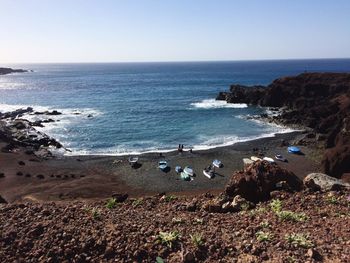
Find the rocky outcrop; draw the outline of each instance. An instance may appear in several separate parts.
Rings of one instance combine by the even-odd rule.
[[[4,75],[14,73],[21,73],[28,72],[28,70],[19,69],[5,68],[0,68],[0,75]]]
[[[306,73],[296,76],[277,79],[266,87],[258,86],[249,87],[240,85],[232,85],[229,92],[221,92],[216,99],[225,100],[230,103],[243,103],[271,107],[277,107],[282,108],[280,115],[272,117],[273,121],[287,125],[299,125],[313,129],[318,134],[322,134],[325,140],[326,150],[322,162],[325,173],[338,178],[342,176],[342,174],[350,172],[350,73]]]
[[[280,190],[291,190],[289,191],[300,190],[302,187],[302,182],[297,176],[275,164],[272,164],[266,161],[257,161],[252,164],[247,166],[241,171],[235,172],[226,187],[224,194],[229,197],[234,197],[238,195],[252,202],[257,202],[269,199],[271,191]]]
[[[7,202],[0,194],[0,204],[7,204]]]
[[[319,173],[311,173],[304,178],[303,182],[306,187],[314,191],[321,191],[319,190],[326,191],[333,191],[345,189],[345,188],[350,189],[350,184],[346,183],[345,184],[342,180],[332,177],[331,177],[325,174]]]

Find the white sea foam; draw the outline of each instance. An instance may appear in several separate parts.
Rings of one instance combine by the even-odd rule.
[[[199,102],[191,103],[191,106],[195,108],[202,109],[210,109],[229,108],[244,108],[248,107],[248,105],[243,103],[238,103],[240,104],[234,103],[227,103],[226,101],[220,100],[210,99],[206,99]]]

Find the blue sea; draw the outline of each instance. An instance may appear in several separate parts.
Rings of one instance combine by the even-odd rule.
[[[49,116],[57,121],[46,125],[41,130],[56,138],[75,154],[109,154],[116,155],[157,151],[169,151],[177,148],[178,144],[184,144],[184,148],[204,149],[233,144],[237,142],[272,136],[276,133],[291,131],[286,128],[246,119],[247,116],[263,113],[268,109],[240,104],[231,104],[214,100],[219,91],[227,91],[230,84],[237,83],[247,85],[261,84],[267,85],[280,76],[295,75],[307,71],[350,72],[350,59],[329,59],[325,60],[238,61],[232,62],[123,63],[69,64],[47,64],[1,65],[17,68],[31,69],[33,72],[0,76],[0,112],[31,106],[37,111],[50,110],[58,110],[64,114],[57,116]],[[24,117],[34,120],[38,117],[32,115]]]

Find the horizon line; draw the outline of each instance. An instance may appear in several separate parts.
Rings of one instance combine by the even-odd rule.
[[[157,60],[151,61],[99,61],[91,62],[93,61],[71,62],[8,62],[2,63],[4,62],[0,62],[0,65],[9,64],[65,64],[108,64],[137,63],[201,63],[205,62],[207,63],[214,62],[212,63],[219,62],[247,62],[270,61],[274,61],[307,60],[343,60],[350,59],[350,57],[326,57],[324,58],[290,58],[256,59],[244,59],[230,60],[232,59],[224,60],[180,60],[158,61]]]

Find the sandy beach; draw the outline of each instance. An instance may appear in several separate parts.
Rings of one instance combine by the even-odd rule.
[[[282,154],[288,158],[288,163],[278,162],[278,165],[291,171],[301,178],[305,177],[308,173],[320,170],[319,163],[312,156],[317,155],[312,147],[300,147],[305,155],[297,155],[287,154],[287,146],[281,146],[282,141],[292,142],[304,135],[300,132],[291,132],[293,133],[278,134],[274,137],[238,143],[233,145],[208,150],[180,153],[176,152],[163,153],[163,157],[168,161],[171,168],[169,172],[165,173],[157,168],[157,163],[161,158],[158,153],[147,153],[139,156],[140,167],[136,169],[130,167],[128,163],[128,156],[68,156],[43,160],[25,153],[24,149],[9,153],[0,152],[0,171],[5,176],[1,178],[0,191],[3,197],[10,202],[24,200],[36,200],[43,201],[56,200],[97,199],[109,197],[114,193],[126,193],[130,196],[134,197],[152,195],[165,192],[169,194],[184,195],[196,195],[207,192],[216,193],[222,191],[233,172],[244,168],[242,159],[257,154],[252,149],[257,148],[266,156],[272,157],[277,153]],[[194,180],[189,182],[181,180],[174,169],[176,165],[184,166],[189,165],[193,167],[195,174]],[[209,179],[202,174],[203,168],[209,165],[215,159],[220,159],[225,167],[216,170],[216,174],[213,179]],[[2,142],[1,147],[5,146]]]

